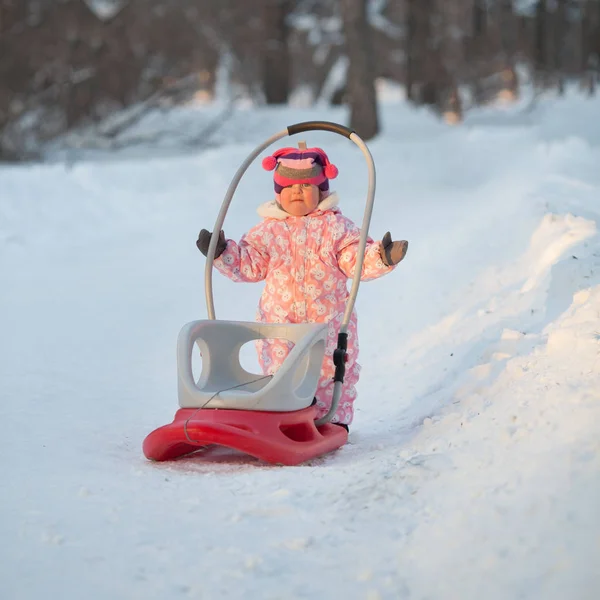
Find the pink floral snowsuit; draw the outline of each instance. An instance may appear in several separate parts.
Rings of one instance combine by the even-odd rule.
[[[320,203],[316,210],[304,217],[295,217],[280,209],[274,201],[262,205],[257,212],[265,219],[249,231],[238,243],[228,239],[226,248],[214,264],[221,273],[236,282],[255,282],[267,280],[257,311],[257,321],[272,323],[297,323],[328,322],[329,328],[324,361],[316,394],[319,417],[325,415],[332,403],[334,366],[332,358],[348,295],[347,280],[353,278],[360,235],[360,229],[337,208],[337,194],[332,194]],[[354,310],[348,328],[348,357],[342,395],[333,422],[350,424],[353,418],[353,406],[360,369],[358,358],[357,316]],[[258,340],[257,345],[259,362],[265,375],[274,374],[294,345],[286,340]],[[379,243],[368,238],[361,281],[377,278],[393,270],[382,262]]]

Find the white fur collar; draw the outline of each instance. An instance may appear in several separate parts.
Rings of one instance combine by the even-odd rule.
[[[276,200],[272,200],[261,205],[257,209],[258,215],[264,218],[270,218],[282,220],[292,216],[278,206]],[[323,212],[337,206],[339,202],[339,198],[336,192],[333,192],[317,205],[319,206],[313,212]]]

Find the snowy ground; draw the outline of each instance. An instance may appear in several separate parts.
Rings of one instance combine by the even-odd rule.
[[[377,239],[387,230],[411,243],[407,260],[390,276],[361,286],[358,302],[362,371],[356,417],[347,446],[330,456],[296,468],[272,467],[247,458],[153,464],[144,460],[140,447],[147,432],[171,420],[176,408],[175,341],[181,325],[204,316],[203,260],[193,244],[200,227],[212,227],[226,187],[239,164],[258,142],[292,122],[314,118],[345,120],[339,111],[247,110],[230,124],[233,143],[198,154],[78,163],[69,170],[60,165],[0,167],[0,415],[5,428],[0,455],[4,486],[0,498],[0,599],[116,599],[321,598],[444,600],[546,599],[594,600],[600,586],[600,196],[600,101],[571,97],[564,101],[546,100],[532,112],[488,110],[473,114],[462,128],[448,128],[426,114],[398,104],[383,107],[385,133],[370,144],[378,169],[378,192],[371,232]],[[367,172],[359,152],[349,141],[326,134],[310,134],[308,144],[324,146],[341,171],[337,186],[345,213],[360,223]],[[255,163],[243,181],[225,224],[227,235],[237,238],[256,221],[255,206],[270,197],[269,176]],[[252,319],[261,286],[239,285],[214,277],[218,318]]]

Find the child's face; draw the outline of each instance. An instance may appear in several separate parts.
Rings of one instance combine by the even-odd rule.
[[[307,183],[303,184],[296,184],[283,188],[280,195],[280,200],[282,208],[288,213],[295,216],[305,216],[312,212],[319,205],[320,193],[318,186]]]

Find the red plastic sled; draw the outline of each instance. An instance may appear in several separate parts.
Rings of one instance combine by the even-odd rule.
[[[205,445],[216,444],[240,451],[270,463],[293,466],[341,447],[347,442],[348,434],[345,428],[329,423],[317,427],[314,422],[316,415],[316,406],[311,406],[305,409],[288,412],[272,412],[223,409],[199,409],[190,408],[180,409],[176,412],[173,422],[155,430],[146,437],[143,444],[144,455],[150,460],[159,461],[170,460],[196,451]]]

